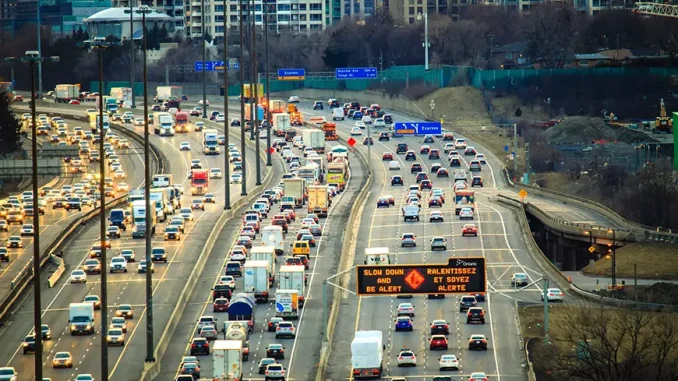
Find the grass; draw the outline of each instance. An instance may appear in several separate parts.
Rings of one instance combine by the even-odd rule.
[[[678,280],[678,250],[675,245],[659,243],[642,242],[644,243],[635,243],[616,249],[617,277],[630,278],[634,278],[634,265],[636,265],[637,275],[639,279],[651,279]],[[611,276],[611,258],[604,257],[581,270],[584,274],[596,276]]]
[[[490,101],[494,112],[498,115],[505,115],[515,119],[515,112],[517,108],[520,108],[522,112],[521,116],[515,120],[522,121],[545,121],[550,119],[548,115],[544,110],[542,105],[524,105],[518,97],[512,96],[506,96],[508,97],[494,98]]]

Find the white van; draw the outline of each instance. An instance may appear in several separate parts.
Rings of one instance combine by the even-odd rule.
[[[284,245],[285,241],[282,226],[274,225],[263,227],[262,234],[262,241],[263,245],[267,246],[271,246],[275,248],[276,255],[282,255],[284,252]]]
[[[417,205],[409,204],[411,205],[407,205],[402,208],[402,214],[405,222],[414,220],[419,221],[419,206]]]
[[[333,108],[332,111],[333,112],[332,117],[333,121],[340,120],[345,120],[344,109],[342,108]]]

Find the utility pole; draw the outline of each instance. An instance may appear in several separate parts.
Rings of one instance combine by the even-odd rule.
[[[271,116],[270,91],[269,66],[269,54],[268,31],[268,4],[265,2],[263,2],[263,6],[264,12],[263,16],[264,18],[264,24],[265,32],[264,36],[265,40],[265,56],[266,98],[266,103],[267,139],[267,146],[266,150],[267,156],[266,166],[272,166],[270,148],[271,150]]]
[[[254,99],[253,107],[254,109],[254,113],[252,117],[254,121],[254,125],[257,129],[254,136],[255,140],[255,154],[256,184],[257,186],[261,185],[261,167],[260,146],[260,130],[258,116],[258,107],[259,99],[258,88],[259,80],[257,72],[256,34],[256,16],[255,1],[252,0],[252,53],[251,57],[252,73],[252,80],[254,83],[254,89],[252,90]]]
[[[135,54],[134,31],[134,27],[133,18],[134,14],[133,7],[133,0],[129,0],[130,26],[130,40],[131,62],[131,82],[130,80],[131,88],[131,96],[132,100],[131,104],[131,108],[136,108],[135,97]],[[147,118],[147,115],[143,116]]]
[[[241,117],[241,143],[242,167],[241,196],[247,196],[247,179],[246,172],[247,174],[246,157],[245,132],[246,123],[245,120],[245,106],[244,101],[245,97],[244,90],[245,73],[244,68],[244,30],[243,21],[244,13],[243,4],[248,5],[248,0],[240,0],[239,13],[240,50],[240,77],[241,93],[240,97]]]
[[[201,17],[202,47],[202,91],[203,95],[202,102],[202,107],[203,119],[207,118],[207,111],[206,88],[206,64],[207,66],[206,57],[206,43],[205,8],[205,0],[201,0]]]
[[[515,122],[513,125],[513,155],[514,173],[514,177],[517,176],[517,163],[518,143],[517,125]]]
[[[41,46],[41,0],[36,0],[37,8],[37,49],[39,53],[40,57],[42,57]],[[43,96],[42,71],[42,61],[37,61],[38,75],[38,93],[42,99]],[[100,95],[103,95],[103,89],[100,89]]]
[[[223,0],[224,16],[224,37],[223,47],[224,51],[223,55],[224,63],[224,131],[225,141],[224,160],[226,176],[225,177],[225,199],[224,210],[231,210],[230,197],[230,163],[229,158],[230,154],[229,147],[230,142],[229,131],[229,110],[228,106],[229,102],[228,98],[229,80],[228,74],[230,67],[228,59],[228,26],[229,26],[226,14],[227,0]]]

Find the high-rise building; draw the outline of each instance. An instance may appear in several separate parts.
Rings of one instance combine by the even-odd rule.
[[[40,6],[40,20],[42,25],[50,27],[54,36],[66,36],[80,29],[85,30],[84,19],[100,11],[111,7],[111,0],[1,0],[3,34],[14,34],[20,31],[27,24],[37,24],[37,7]]]
[[[144,5],[148,6],[157,12],[167,14],[172,20],[173,27],[169,29],[182,35],[184,31],[184,0],[113,0],[113,7],[117,7],[130,8],[130,1],[132,2],[132,6],[136,7],[140,5]]]

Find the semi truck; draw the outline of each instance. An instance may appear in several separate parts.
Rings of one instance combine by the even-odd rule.
[[[139,201],[134,201],[132,204],[132,219],[133,223],[132,238],[143,238],[148,230],[146,224],[146,200],[141,200]],[[150,231],[151,235],[155,234],[155,227],[157,220],[156,209],[152,206],[150,210],[151,216],[151,224]]]
[[[79,97],[80,88],[78,85],[70,84],[59,84],[55,86],[54,97],[54,101],[57,103],[68,103],[72,100],[77,100]]]
[[[243,345],[242,341],[236,340],[215,340],[213,346],[212,351],[213,373],[213,378],[217,380],[230,381],[237,381],[242,380],[243,374],[242,353],[243,349]]]
[[[164,222],[167,220],[167,215],[173,213],[173,207],[166,196],[164,189],[160,188],[156,189],[151,189],[150,194],[151,204],[155,206],[156,216],[159,221]]]
[[[71,335],[82,334],[92,335],[95,331],[94,316],[94,305],[91,303],[71,303],[69,306],[69,328]]]
[[[110,96],[114,98],[119,102],[124,102],[131,101],[132,93],[132,88],[124,87],[115,87],[110,89]]]
[[[386,265],[391,264],[390,257],[390,253],[388,247],[375,247],[371,248],[365,248],[365,256],[364,265]]]
[[[287,131],[291,130],[291,121],[289,113],[275,113],[271,115],[272,121],[273,133],[279,137],[284,137]]]
[[[248,361],[249,353],[249,336],[253,330],[253,326],[251,325],[249,321],[225,321],[223,329],[224,335],[225,340],[232,340],[240,342],[242,346],[242,350],[241,357],[242,361]]]
[[[177,112],[175,116],[175,131],[178,133],[188,133],[189,131],[189,114],[186,112]]]
[[[327,217],[330,202],[329,198],[328,185],[310,185],[307,187],[308,191],[308,213],[314,213],[323,218]]]
[[[250,252],[250,256],[248,260],[257,261],[268,261],[269,281],[269,285],[273,286],[276,276],[276,262],[277,264],[276,250],[274,246],[268,246],[254,246]],[[262,240],[264,244],[267,242]]]
[[[220,150],[218,143],[218,131],[215,129],[205,129],[203,132],[203,153],[207,155],[218,155]]]
[[[165,112],[154,112],[153,115],[153,119],[154,131],[156,135],[165,136],[174,136],[174,123],[173,118],[171,113]]]
[[[301,178],[289,178],[283,180],[284,184],[284,193],[285,197],[294,197],[295,203],[295,207],[299,208],[303,206],[305,195],[305,180]]]
[[[351,355],[352,375],[354,379],[369,378],[381,378],[383,370],[383,352],[385,348],[382,331],[373,330],[375,331],[357,331],[351,344]]]
[[[277,288],[275,296],[275,316],[286,319],[295,320],[299,318],[299,292],[294,289],[285,289]]]
[[[117,112],[119,107],[118,106],[118,102],[116,98],[108,96],[104,96],[103,102],[105,111],[112,115],[112,114]],[[98,101],[97,103],[97,108],[98,106]]]
[[[262,302],[267,303],[269,299],[270,284],[269,261],[265,260],[247,260],[244,265],[244,289],[246,293],[254,294],[255,300],[258,302]]]
[[[260,105],[257,105],[257,109],[256,118],[259,122],[265,119],[264,114],[264,107]],[[252,117],[252,108],[250,105],[246,105],[248,106],[245,106],[245,119],[250,121],[253,120]]]
[[[183,88],[180,86],[158,86],[156,90],[156,94],[155,101],[158,102],[164,102],[172,100],[180,100],[183,95]]]
[[[286,265],[282,265],[280,269],[278,277],[279,281],[278,289],[285,289],[296,290],[298,293],[298,307],[303,308],[305,300],[306,275],[304,266]]]
[[[310,147],[315,151],[319,153],[324,153],[325,149],[325,134],[322,130],[314,129],[305,129],[302,133],[302,138],[305,146]]]
[[[91,113],[90,116],[90,126],[92,133],[96,134],[99,133],[100,120],[100,117],[98,113]],[[103,125],[104,131],[108,131],[110,127],[110,122],[108,114],[104,114],[103,117]]]
[[[209,179],[207,170],[199,169],[192,170],[191,183],[191,194],[195,196],[196,195],[203,195],[209,191]]]

